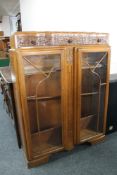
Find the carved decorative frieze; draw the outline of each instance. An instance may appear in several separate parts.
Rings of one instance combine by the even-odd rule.
[[[15,39],[16,48],[25,47],[42,46],[56,46],[73,45],[79,45],[77,44],[84,45],[89,45],[98,44],[96,45],[108,44],[108,34],[98,33],[76,33],[68,32],[64,33],[48,32],[42,33],[34,32],[36,33],[31,35],[28,31],[27,33],[26,31],[24,35],[22,31],[22,35],[20,34],[16,34]]]

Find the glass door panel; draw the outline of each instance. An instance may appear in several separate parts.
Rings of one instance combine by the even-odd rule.
[[[33,155],[36,155],[37,152],[42,153],[48,151],[50,151],[62,145],[62,128],[61,107],[61,54],[46,54],[40,55],[41,54],[37,55],[23,56],[25,79],[26,90],[27,100],[28,113],[30,124],[30,129],[32,141],[32,145]]]
[[[103,133],[103,124],[104,110],[104,106],[105,100],[104,102],[105,97],[106,81],[107,70],[107,66],[108,52],[99,52],[95,51],[91,52],[90,51],[86,52],[87,51],[81,51],[81,95],[81,109],[80,128],[80,139],[81,141],[86,140],[97,135],[97,134],[101,134],[102,131]]]

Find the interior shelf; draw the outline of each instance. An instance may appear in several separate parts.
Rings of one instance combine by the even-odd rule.
[[[99,91],[93,91],[95,92],[82,93],[81,92],[81,96],[87,96],[94,95],[98,95],[99,93]],[[100,86],[106,86],[108,84],[106,83],[101,83]]]
[[[93,115],[81,116],[81,120],[83,120],[85,118],[93,118],[91,117],[96,116],[96,114],[91,114]]]
[[[98,132],[88,129],[82,129],[80,132],[80,139],[81,141],[86,140],[100,134],[102,133]]]
[[[104,66],[100,64],[97,66],[96,65],[94,66],[95,65],[89,66],[82,66],[82,69],[89,69],[102,68]]]
[[[56,127],[48,129],[41,131],[40,131],[34,134],[32,134],[32,145],[33,155],[37,155],[37,153],[43,154],[43,153],[52,151],[56,149],[61,149],[62,147],[62,128],[60,127]]]
[[[107,83],[102,83],[99,85],[103,86],[107,85]]]
[[[59,95],[57,96],[53,96],[47,97],[43,97],[29,96],[28,95],[27,100],[49,100],[58,99],[62,97]]]
[[[59,68],[55,68],[51,71],[51,69],[45,69],[47,70],[42,69],[38,70],[34,68],[25,67],[24,72],[25,72],[25,76],[29,76],[35,74],[44,74],[42,73],[47,74],[49,74],[51,72],[51,73],[55,73],[59,71],[61,71],[61,69]]]
[[[94,95],[95,95],[99,94],[98,90],[97,92],[86,93],[82,93],[81,96]]]

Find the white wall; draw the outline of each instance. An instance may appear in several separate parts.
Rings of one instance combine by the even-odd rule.
[[[113,73],[117,72],[117,61],[116,57],[117,55],[116,50],[117,30],[115,18],[117,15],[116,5],[116,1],[108,0],[57,0],[48,0],[50,1],[45,0],[41,1],[42,0],[20,0],[20,4],[22,21],[22,27],[23,31],[83,31],[106,32],[110,33],[110,45],[112,46],[111,67],[111,73]]]
[[[10,36],[10,17],[8,16],[3,16],[2,19],[1,28],[3,32],[4,30],[4,36]]]
[[[13,33],[17,31],[17,27],[16,23],[17,21],[17,17],[10,17],[10,32],[11,36]]]
[[[3,16],[2,19],[2,23],[0,25],[0,31],[4,31],[4,36],[9,36],[15,32],[16,32],[17,28],[16,25],[17,17],[5,16]]]
[[[0,31],[2,31],[2,26],[0,22]]]

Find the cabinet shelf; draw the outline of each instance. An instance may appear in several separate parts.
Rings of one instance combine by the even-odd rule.
[[[32,68],[25,68],[24,70],[25,76],[29,76],[35,74],[44,74],[42,73],[46,74],[51,73],[49,72],[54,73],[55,73],[59,71],[61,71],[61,69],[59,68],[55,68],[51,71],[50,69],[48,70],[49,69],[45,70],[41,69],[39,70]]]
[[[99,91],[95,91],[95,92],[81,93],[81,96],[87,96],[94,95],[98,95],[99,93]],[[100,86],[106,86],[108,84],[106,83],[101,83]]]
[[[102,83],[99,85],[103,86],[107,85],[107,83]]]
[[[62,97],[59,95],[57,96],[53,96],[47,97],[43,97],[29,96],[28,95],[27,100],[46,100],[44,101],[49,100],[58,99]]]
[[[41,131],[38,132],[33,134],[32,134],[31,138],[32,137],[33,152],[33,156],[34,154],[36,157],[37,153],[43,154],[47,152],[52,152],[50,151],[56,150],[63,149],[61,137],[62,131],[61,127],[55,127]]]
[[[104,67],[100,64],[98,66],[94,65],[96,66],[82,66],[82,69],[91,69],[100,68]]]
[[[88,129],[82,129],[80,133],[80,138],[81,142],[82,142],[91,138],[95,137],[96,135],[100,135],[103,133],[98,132]]]
[[[86,93],[82,93],[81,96],[85,96],[92,95],[96,95],[100,93],[96,91],[97,92]]]
[[[81,120],[85,119],[86,118],[90,118],[94,116],[96,116],[96,114],[92,114],[92,115],[81,116]]]

